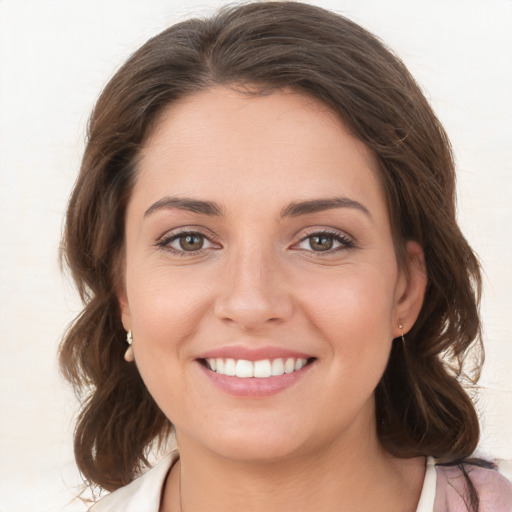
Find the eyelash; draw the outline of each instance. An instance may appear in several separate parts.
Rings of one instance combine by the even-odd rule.
[[[314,237],[323,237],[330,238],[339,243],[340,246],[323,251],[317,251],[305,249],[301,249],[312,253],[317,256],[326,255],[331,255],[340,251],[354,248],[355,244],[353,240],[347,236],[337,231],[332,231],[323,229],[325,230],[320,230],[314,231],[303,236],[297,244],[293,244],[296,246],[309,239],[311,240]]]
[[[179,250],[174,248],[170,246],[170,243],[182,237],[187,236],[198,236],[206,240],[211,244],[215,244],[210,239],[210,235],[208,235],[196,229],[197,230],[187,230],[176,232],[178,233],[167,234],[160,238],[155,245],[162,250],[170,253],[176,256],[181,257],[186,257],[190,255],[198,256],[204,254],[209,248],[202,248],[196,251],[189,251]]]
[[[210,236],[198,230],[185,230],[179,232],[165,235],[158,240],[155,246],[162,250],[179,257],[186,257],[191,255],[198,256],[203,254],[210,248],[202,248],[196,251],[187,251],[175,249],[169,245],[174,241],[185,236],[199,236],[211,244],[215,244],[210,240]],[[324,237],[332,239],[340,244],[340,246],[322,251],[317,251],[297,248],[293,250],[304,250],[319,256],[324,255],[329,255],[340,251],[354,248],[355,244],[353,240],[347,236],[343,235],[336,231],[322,230],[316,230],[304,236],[296,243],[292,247],[292,249],[305,241],[314,237]]]

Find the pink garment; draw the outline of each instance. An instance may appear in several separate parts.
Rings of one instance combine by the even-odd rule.
[[[497,471],[470,465],[465,465],[466,471],[479,495],[480,503],[478,512],[512,512],[512,484]],[[467,482],[461,470],[455,466],[436,466],[437,477],[436,494],[434,512],[467,512],[468,508],[464,500],[469,504]]]

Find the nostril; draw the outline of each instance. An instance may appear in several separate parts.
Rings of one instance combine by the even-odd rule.
[[[228,324],[235,324],[247,331],[257,330],[265,326],[276,325],[291,318],[293,310],[291,297],[277,285],[268,283],[264,279],[258,283],[253,277],[250,282],[239,283],[228,288],[216,298],[214,309],[215,316]]]

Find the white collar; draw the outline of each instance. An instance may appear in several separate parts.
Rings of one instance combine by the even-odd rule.
[[[162,491],[165,481],[171,467],[178,460],[179,456],[178,451],[173,451],[147,472],[124,487],[120,488],[103,498],[90,508],[88,512],[159,512]]]
[[[421,494],[416,511],[417,512],[432,512],[434,509],[437,481],[437,474],[433,457],[428,457],[427,462],[425,476]]]

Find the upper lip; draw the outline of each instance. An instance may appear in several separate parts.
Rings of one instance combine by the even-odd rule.
[[[208,359],[221,358],[225,359],[229,358],[239,360],[257,361],[259,360],[284,358],[310,359],[313,355],[297,351],[275,346],[257,347],[251,347],[239,345],[233,346],[225,346],[210,350],[201,354],[197,359]]]

